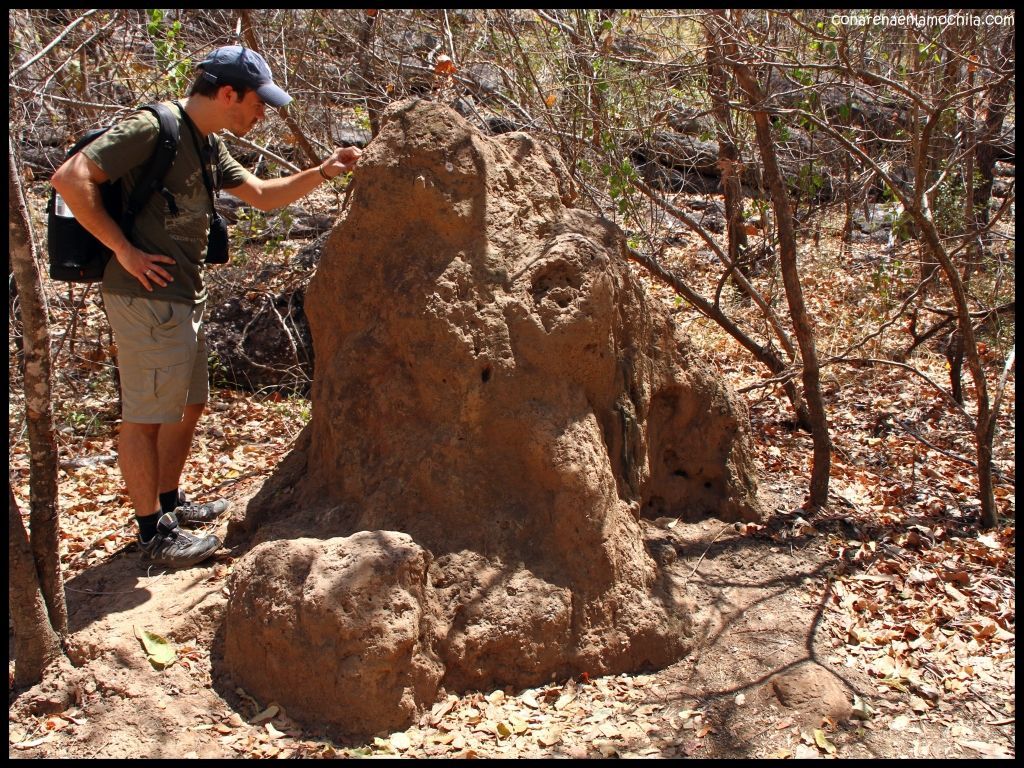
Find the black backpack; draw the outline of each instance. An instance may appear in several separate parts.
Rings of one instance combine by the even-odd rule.
[[[58,195],[52,188],[46,210],[47,218],[49,273],[51,278],[58,281],[87,283],[100,281],[112,252],[92,235],[70,213],[61,199],[58,207]],[[179,138],[179,122],[168,107],[157,102],[140,108],[151,112],[158,118],[159,134],[155,150],[131,194],[126,207],[122,211],[122,197],[120,180],[101,184],[101,193],[104,207],[130,240],[132,236],[135,218],[156,191],[160,191],[172,204],[172,213],[177,212],[172,199],[164,188],[163,181],[176,155]],[[68,151],[65,161],[107,131],[110,127],[88,131]]]

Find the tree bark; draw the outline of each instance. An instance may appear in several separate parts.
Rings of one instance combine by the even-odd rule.
[[[9,609],[14,628],[15,684],[19,687],[27,687],[38,683],[42,678],[45,667],[62,654],[60,639],[51,626],[40,588],[30,544],[13,491],[9,483]]]
[[[9,136],[9,255],[20,300],[23,331],[25,407],[30,449],[30,479],[31,495],[30,512],[31,546],[36,568],[52,626],[60,634],[67,632],[67,614],[59,555],[60,525],[57,492],[58,455],[52,420],[50,339],[29,219],[21,187],[19,168],[12,141]]]
[[[977,138],[974,159],[979,183],[975,186],[973,182],[975,178],[973,173],[968,175],[973,193],[970,224],[974,227],[974,232],[981,232],[988,224],[990,216],[989,211],[999,139],[1015,83],[1015,79],[1007,78],[997,84],[987,93],[982,110],[982,129]],[[998,57],[1001,64],[1010,68],[1014,59],[1014,47],[1015,35],[1011,30],[1004,40]],[[979,250],[978,257],[982,256]]]
[[[727,75],[719,34],[710,28],[706,29],[708,47],[707,53],[708,89],[716,122],[719,153],[720,183],[724,198],[727,227],[729,259],[749,278],[750,274],[747,238],[743,215],[742,166],[738,149],[734,139],[727,94]]]

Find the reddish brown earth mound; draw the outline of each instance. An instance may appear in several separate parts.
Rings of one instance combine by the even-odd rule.
[[[643,544],[639,514],[750,520],[759,515],[743,410],[629,270],[621,231],[603,219],[572,207],[571,181],[554,152],[523,133],[487,138],[442,105],[415,100],[396,105],[361,160],[349,209],[327,244],[306,301],[317,359],[312,420],[292,453],[231,532],[234,538],[255,532],[260,542],[236,568],[224,631],[224,665],[230,676],[260,698],[279,701],[293,714],[355,733],[400,727],[445,688],[524,687],[567,675],[615,673],[671,664],[691,648],[691,605],[669,589]]]

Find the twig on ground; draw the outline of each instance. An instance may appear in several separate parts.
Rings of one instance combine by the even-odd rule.
[[[707,553],[714,544],[728,528],[732,527],[731,524],[727,524],[721,529],[702,554],[693,569],[684,581],[684,585],[696,572]]]

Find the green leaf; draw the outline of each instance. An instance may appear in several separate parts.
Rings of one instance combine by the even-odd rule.
[[[140,635],[136,629],[136,635],[141,642],[150,662],[156,669],[161,670],[174,663],[176,659],[176,651],[173,645],[165,637],[144,629]]]

